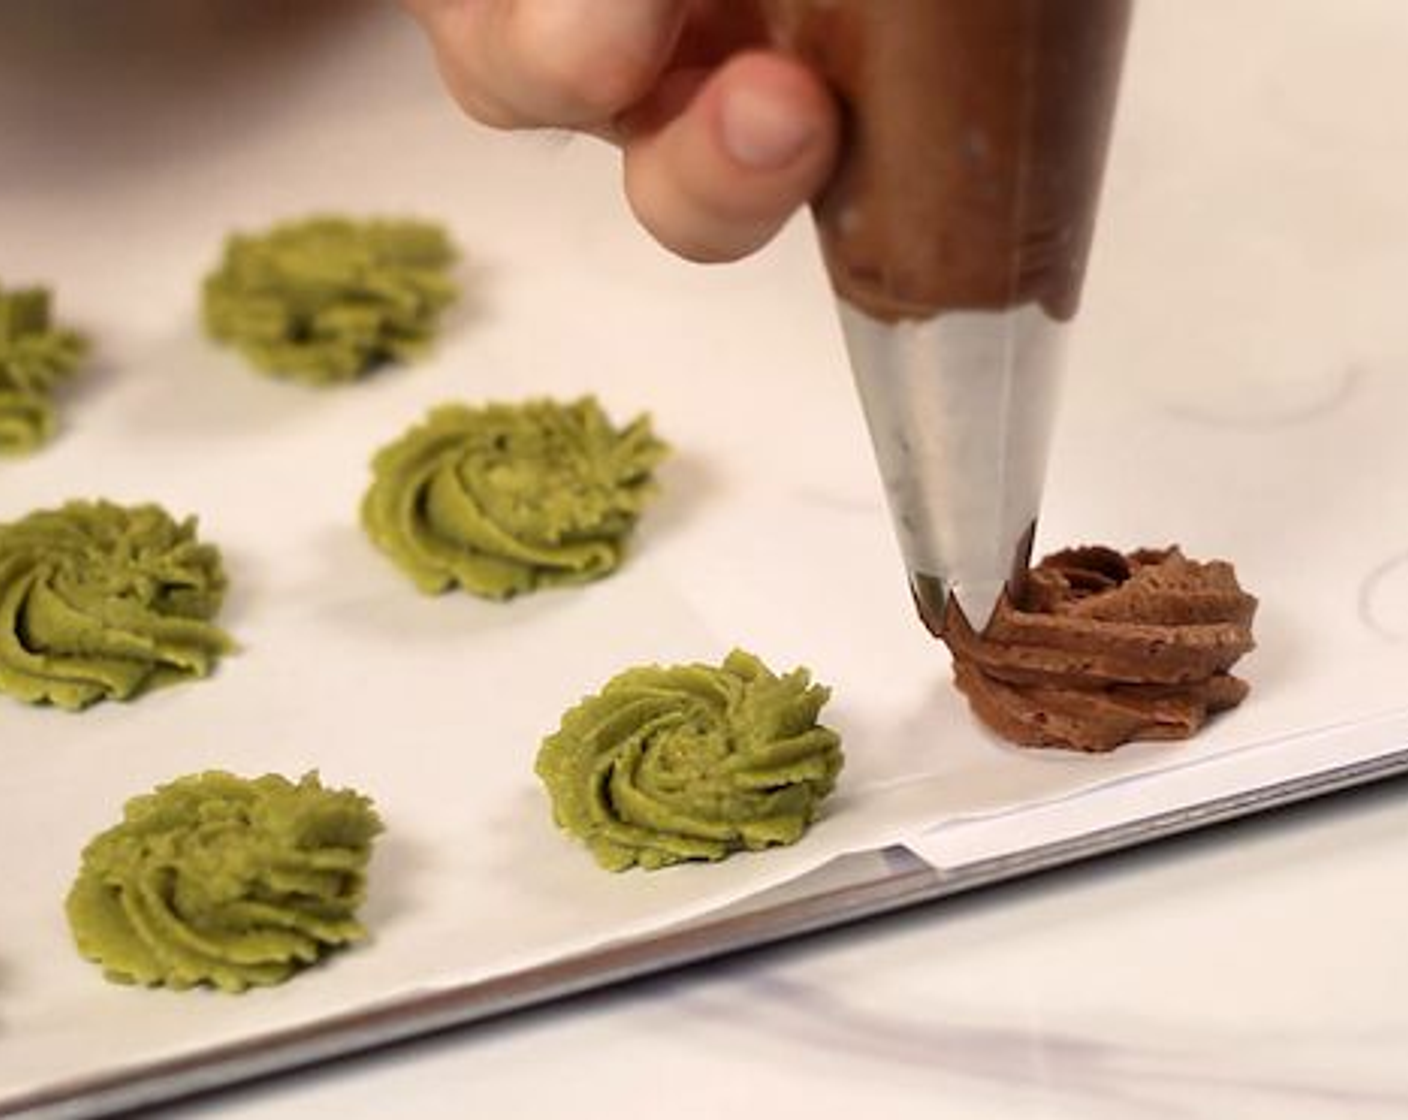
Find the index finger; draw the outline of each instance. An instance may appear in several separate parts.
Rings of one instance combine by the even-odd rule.
[[[478,121],[500,128],[555,127],[598,128],[641,98],[660,75],[682,30],[689,0],[401,0],[429,33],[443,79],[462,108]]]

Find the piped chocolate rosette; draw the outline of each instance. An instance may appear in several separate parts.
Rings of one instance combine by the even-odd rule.
[[[232,649],[232,641],[214,622],[227,585],[218,549],[197,539],[194,517],[178,522],[156,505],[124,506],[105,501],[72,501],[57,509],[36,511],[16,522],[0,525],[0,690],[23,701],[77,710],[103,699],[125,700],[158,686],[209,675],[220,655]]]
[[[369,536],[425,593],[435,594],[456,586],[481,597],[500,600],[547,587],[580,584],[606,576],[618,567],[642,510],[655,491],[653,471],[669,450],[653,433],[645,415],[618,429],[591,396],[568,404],[542,398],[520,404],[444,405],[376,454],[373,464],[374,481],[364,497],[360,516]]]
[[[1236,706],[1248,694],[1248,683],[1229,672],[1239,658],[1254,647],[1251,626],[1258,600],[1241,588],[1230,563],[1189,561],[1176,547],[1123,554],[1105,547],[1083,547],[1052,554],[1030,571],[1015,603],[1005,598],[982,633],[974,632],[960,612],[950,610],[944,636],[953,654],[955,679],[975,714],[999,735],[1021,745],[1104,753],[1132,739],[1182,739],[1198,732],[1211,714]]]
[[[229,992],[278,983],[335,949],[366,937],[356,912],[363,899],[372,840],[383,828],[368,799],[353,791],[325,789],[314,773],[295,783],[274,773],[250,780],[214,770],[181,778],[127,802],[121,822],[97,836],[83,850],[80,870],[65,903],[71,930],[81,955],[101,965],[109,980],[182,989],[204,983]]]
[[[839,734],[817,721],[830,692],[801,668],[779,676],[750,654],[735,649],[720,665],[643,666],[626,670],[565,713],[558,730],[542,742],[535,769],[549,790],[556,824],[585,843],[601,865],[609,870],[656,869],[686,861],[723,859],[731,853],[793,843],[801,837],[832,790],[843,763]]]

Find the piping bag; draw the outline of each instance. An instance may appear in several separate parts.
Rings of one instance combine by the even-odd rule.
[[[1030,561],[1068,331],[1078,306],[1108,144],[1132,0],[761,0],[772,44],[804,59],[830,83],[844,108],[845,128],[840,168],[812,207],[854,374],[916,605],[928,629],[940,636],[957,609],[967,624],[982,630],[1006,589],[1016,602]]]

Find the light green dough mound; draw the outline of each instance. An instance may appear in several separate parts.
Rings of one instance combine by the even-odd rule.
[[[213,338],[234,345],[254,366],[269,373],[315,384],[349,382],[383,362],[407,360],[425,352],[434,334],[439,315],[459,294],[449,270],[457,255],[442,227],[414,220],[353,220],[332,215],[276,225],[262,234],[235,234],[227,240],[221,265],[204,280],[203,322]]]
[[[642,509],[654,491],[653,471],[669,449],[653,435],[648,417],[642,416],[620,430],[613,426],[593,397],[566,404],[545,400],[477,407],[446,405],[433,410],[424,422],[378,452],[373,461],[374,480],[362,503],[362,522],[372,541],[406,571],[423,592],[434,594],[455,586],[489,599],[503,599],[548,586],[581,584],[616,570]]]
[[[818,814],[822,801],[832,790],[843,762],[839,735],[816,721],[830,690],[812,683],[805,668],[778,677],[753,655],[734,650],[719,667],[700,664],[631,668],[612,679],[599,694],[586,698],[564,715],[559,730],[542,743],[535,768],[550,792],[556,824],[586,843],[602,867],[619,871],[635,865],[651,870],[687,860],[719,860],[734,852],[796,842]]]
[[[86,351],[86,343],[78,333],[57,327],[52,320],[50,292],[38,287],[7,290],[0,284],[0,455],[30,452],[51,438],[57,423],[51,395],[56,385],[74,372]]]
[[[117,982],[185,988],[204,983],[229,992],[278,983],[335,948],[366,937],[355,911],[363,900],[372,839],[383,828],[368,799],[352,791],[324,789],[315,773],[296,783],[274,774],[248,780],[221,771],[183,777],[126,803],[122,822],[97,836],[83,850],[79,872],[65,905],[78,952],[103,967],[105,976]]]
[[[39,511],[0,527],[0,691],[22,700],[76,710],[103,699],[126,700],[154,687],[209,674],[220,655],[232,649],[231,639],[213,623],[227,586],[218,549],[197,540],[195,518],[177,522],[157,505],[123,506],[104,501],[72,501],[57,509]]]

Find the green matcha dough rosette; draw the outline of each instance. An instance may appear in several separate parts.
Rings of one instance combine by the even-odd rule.
[[[36,511],[18,521],[0,525],[0,691],[22,700],[77,710],[103,699],[125,700],[154,687],[210,674],[219,656],[233,648],[230,638],[213,623],[227,586],[218,549],[197,539],[195,518],[178,522],[156,505],[124,506],[105,501],[71,501],[57,509]]]
[[[57,423],[52,397],[55,387],[74,373],[87,350],[85,340],[74,331],[59,328],[52,320],[50,292],[38,287],[7,290],[0,284],[0,455],[30,452],[51,438]]]
[[[80,953],[101,966],[109,980],[182,989],[205,983],[229,992],[278,983],[333,950],[366,937],[356,912],[364,897],[372,840],[383,828],[368,799],[350,790],[327,790],[313,773],[294,783],[274,773],[250,780],[216,771],[183,777],[127,802],[121,822],[94,838],[82,852],[80,870],[65,903],[71,931]]]
[[[719,860],[734,852],[792,843],[801,837],[832,790],[843,762],[839,735],[816,721],[830,690],[812,683],[805,668],[778,677],[753,655],[734,650],[719,667],[702,664],[640,667],[625,671],[563,715],[559,729],[542,743],[535,766],[551,797],[554,819],[560,827],[586,844],[601,865],[609,870],[654,869],[689,860]]]
[[[447,405],[434,409],[425,421],[376,454],[373,463],[374,480],[362,503],[362,521],[370,539],[409,575],[421,591],[434,594],[455,586],[488,599],[504,599],[540,588],[585,583],[616,570],[641,511],[654,491],[653,470],[668,452],[643,415],[621,429],[614,427],[594,398],[564,404],[544,399],[519,404]]]
[[[222,262],[203,282],[203,317],[208,334],[236,347],[255,368],[312,384],[348,383],[378,365],[417,357],[428,348],[442,311],[455,300],[459,289],[449,273],[457,253],[441,226],[422,221],[382,219],[360,221],[338,216],[321,216],[279,224],[260,234],[235,234],[226,241]]]

